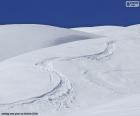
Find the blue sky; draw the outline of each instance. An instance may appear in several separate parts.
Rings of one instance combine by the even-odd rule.
[[[110,25],[117,25],[126,26],[128,25],[140,23],[140,7],[138,8],[126,8],[125,5],[125,1],[127,0],[0,0],[0,24],[31,24],[29,23],[36,24],[44,24],[57,26],[64,27],[69,27],[89,26]]]

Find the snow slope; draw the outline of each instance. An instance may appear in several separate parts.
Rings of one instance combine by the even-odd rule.
[[[124,29],[126,27],[118,26],[98,26],[94,27],[81,27],[71,28],[74,30],[80,30],[81,31],[93,33],[94,32],[100,32],[100,34],[105,33],[107,31],[117,31],[118,30],[119,31]]]
[[[132,25],[127,27],[128,29],[132,31],[139,32],[140,34],[140,24],[135,24],[137,25]]]
[[[69,115],[69,113],[67,116],[72,116],[70,115],[78,116],[78,115],[83,116],[87,115],[90,116],[139,116],[140,114],[140,95],[138,94],[139,95],[134,95],[120,99],[109,103],[101,106],[100,107],[92,108],[87,109],[82,112],[83,113],[78,112],[72,113]]]
[[[4,59],[16,56],[23,53],[28,52],[41,48],[57,45],[63,43],[80,40],[88,39],[92,37],[93,38],[99,37],[93,34],[85,33],[77,31],[75,31],[63,28],[56,27],[45,25],[26,24],[14,24],[10,25],[1,25],[0,28],[0,60],[4,60]]]
[[[126,27],[116,26],[105,26],[89,27],[83,27],[73,28],[71,29],[76,30],[84,32],[92,33],[100,35],[111,38],[113,38],[113,40],[115,39],[119,40],[117,39],[126,39],[131,38],[129,39],[133,38],[136,39],[140,37],[139,29],[140,27],[139,25],[133,25],[131,26]]]
[[[115,31],[111,31],[115,36],[108,35],[110,31],[106,31],[107,35],[100,33],[100,38],[96,39],[88,39],[65,43],[47,48],[43,48],[36,50],[10,58],[1,62],[0,65],[0,112],[37,112],[41,116],[47,115],[52,116],[75,116],[79,115],[96,116],[140,116],[140,103],[139,99],[140,93],[140,61],[139,63],[140,55],[140,40],[138,31],[131,31],[130,29],[121,29],[117,29],[117,34],[116,36]],[[131,36],[129,35],[130,30],[131,32]]]

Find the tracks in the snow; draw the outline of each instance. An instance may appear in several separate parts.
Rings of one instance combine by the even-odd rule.
[[[75,60],[82,59],[85,60],[83,59],[96,60],[101,60],[107,58],[108,58],[113,54],[114,50],[114,46],[115,42],[114,41],[110,41],[106,43],[106,48],[102,51],[101,52],[89,55],[81,56],[70,58],[67,59],[71,60]]]
[[[70,107],[73,102],[73,101],[75,98],[73,86],[73,82],[72,84],[69,79],[57,70],[55,69],[53,65],[55,65],[55,61],[61,62],[62,61],[76,60],[76,61],[80,59],[80,60],[82,59],[97,60],[101,60],[109,57],[113,54],[114,48],[114,41],[110,41],[106,43],[106,49],[98,53],[89,55],[74,57],[66,57],[60,58],[54,57],[56,58],[45,59],[35,64],[35,67],[45,71],[49,74],[50,82],[50,84],[56,81],[56,77],[58,82],[54,84],[52,84],[52,89],[51,89],[45,93],[41,95],[37,96],[27,99],[17,101],[13,103],[4,104],[0,104],[0,109],[3,108],[12,108],[16,106],[28,105],[33,104],[44,102],[46,104],[50,104],[54,105],[59,109],[63,107]]]
[[[66,108],[70,107],[73,102],[74,98],[74,93],[72,84],[64,75],[57,71],[53,68],[53,63],[51,62],[42,62],[44,63],[40,62],[42,63],[37,63],[35,66],[39,68],[43,68],[41,69],[44,70],[48,72],[50,76],[50,83],[57,80],[55,80],[56,78],[59,79],[58,83],[54,85],[53,86],[51,90],[41,95],[27,99],[23,100],[20,100],[12,103],[4,104],[0,104],[0,110],[3,109],[8,109],[13,108],[17,106],[28,105],[44,102],[45,102],[47,106],[47,102],[49,104],[56,105],[54,106],[58,109],[61,109],[62,107]]]

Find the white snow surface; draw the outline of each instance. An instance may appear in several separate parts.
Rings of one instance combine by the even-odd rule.
[[[61,28],[52,26],[44,25],[26,24],[12,24],[10,25],[1,25],[0,28],[0,60],[4,60],[4,59],[16,56],[21,54],[24,53],[39,49],[40,48],[44,48],[60,44],[69,42],[74,41],[82,40],[92,38],[97,38],[99,37],[93,34],[85,33],[77,31],[70,30],[65,28]]]
[[[76,28],[70,29],[63,29],[50,26],[30,25],[7,25],[5,26],[1,26],[0,29],[5,30],[0,32],[0,36],[4,35],[8,41],[9,40],[13,41],[13,43],[3,46],[7,50],[7,47],[14,48],[10,51],[2,51],[4,55],[0,55],[4,60],[0,62],[0,113],[27,113],[36,112],[39,116],[43,116],[47,115],[52,116],[114,116],[140,116],[140,60],[140,25],[134,25],[126,27],[109,26]],[[16,43],[17,37],[20,38],[19,33],[21,34],[21,30],[29,30],[25,33],[33,33],[30,36],[26,35]],[[13,50],[19,50],[25,40],[25,44],[30,44],[31,49],[25,49],[25,45],[18,53]],[[37,38],[38,32],[40,37],[44,38],[47,36],[46,42],[54,41],[50,44],[41,45],[44,39]],[[11,52],[16,53],[16,54],[7,55]],[[35,34],[32,27],[36,28]],[[19,28],[14,30],[14,35],[13,32],[13,28]],[[71,39],[73,41],[69,41],[69,36]],[[65,36],[64,30],[67,32]],[[8,36],[12,33],[12,37]],[[48,32],[46,34],[46,27]],[[35,37],[37,40],[33,41]],[[39,30],[43,27],[43,30]],[[0,38],[2,42],[4,41]]]

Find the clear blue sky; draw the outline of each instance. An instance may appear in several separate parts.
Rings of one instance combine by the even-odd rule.
[[[67,27],[87,26],[108,25],[117,25],[126,26],[128,25],[140,23],[140,7],[138,8],[126,8],[125,5],[125,1],[127,0],[0,0],[0,24],[15,24],[26,23],[54,25],[54,26]]]

